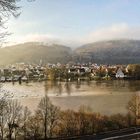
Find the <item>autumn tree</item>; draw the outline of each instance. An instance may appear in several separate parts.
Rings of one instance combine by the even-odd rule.
[[[90,124],[88,116],[89,118],[89,114],[93,113],[92,112],[92,109],[88,106],[86,106],[82,105],[81,107],[80,105],[79,112],[79,120],[80,134],[82,135],[86,134]]]
[[[129,75],[136,78],[140,78],[140,65],[138,64],[129,64],[126,69],[127,69]]]
[[[79,133],[78,122],[77,118],[78,120],[78,113],[77,113],[72,110],[67,110],[62,112],[61,113],[61,117],[60,130],[60,134],[64,136],[69,136],[78,135]]]
[[[108,120],[110,123],[111,121],[111,126],[112,124],[111,129],[111,130],[114,129],[119,129],[128,127],[127,115],[126,117],[126,115],[118,114],[113,114],[115,115],[111,115]]]
[[[140,117],[140,96],[138,94],[134,94],[128,103],[127,108],[129,113],[134,120],[134,124],[137,125],[139,117]]]
[[[30,139],[37,140],[40,138],[41,138],[42,132],[41,123],[42,121],[39,114],[37,112],[36,115],[30,116],[28,122],[28,127],[27,125],[28,131],[28,137],[26,138]],[[25,140],[25,137],[24,138]]]

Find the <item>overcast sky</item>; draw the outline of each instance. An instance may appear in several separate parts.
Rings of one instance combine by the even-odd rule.
[[[126,39],[124,38],[133,39],[140,39],[140,0],[37,0],[31,3],[25,0],[21,0],[18,5],[22,6],[22,12],[19,18],[15,19],[11,18],[8,23],[8,30],[13,33],[7,40],[11,43],[19,43],[35,41],[52,43],[56,43],[63,44],[75,47],[83,44],[102,40],[119,39]]]

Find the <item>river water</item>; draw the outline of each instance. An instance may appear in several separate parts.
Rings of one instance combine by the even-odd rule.
[[[127,113],[126,107],[128,102],[131,98],[133,94],[138,93],[139,95],[140,91],[140,81],[131,81],[119,80],[116,80],[112,81],[87,81],[65,82],[52,82],[48,81],[40,82],[36,82],[22,83],[21,85],[17,83],[14,84],[10,83],[3,83],[1,87],[1,97],[5,92],[7,96],[7,98],[18,99],[21,103],[22,105],[27,106],[32,110],[35,110],[41,98],[46,94],[48,95],[53,104],[58,106],[62,109],[69,109],[78,110],[80,106],[85,105],[85,106],[89,106],[94,112],[98,112],[102,114],[109,115],[119,113],[123,114]]]

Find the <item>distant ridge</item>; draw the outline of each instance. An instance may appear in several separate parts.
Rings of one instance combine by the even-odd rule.
[[[36,43],[32,42],[28,43],[20,44],[3,48],[0,48],[0,65],[4,65],[13,64],[18,62],[33,63],[39,63],[41,59],[43,62],[44,63],[56,63],[58,62],[63,63],[67,63],[71,58],[72,52],[70,48],[62,45],[52,44],[54,45],[44,45],[40,43]]]
[[[111,40],[109,41],[104,41],[87,44],[84,45],[72,51],[73,50],[69,47],[55,44],[49,45],[42,43],[31,42],[12,46],[3,48],[0,48],[0,66],[4,65],[13,64],[18,63],[16,62],[35,63],[39,63],[41,59],[44,64],[49,63],[55,63],[59,62],[64,64],[69,62],[69,61],[85,63],[85,62],[89,62],[103,64],[123,64],[136,63],[140,63],[140,40]]]
[[[75,52],[74,57],[75,61],[88,62],[94,62],[102,64],[123,64],[136,63],[140,63],[140,40],[111,40],[109,41],[104,41],[87,44],[84,45],[76,49]]]

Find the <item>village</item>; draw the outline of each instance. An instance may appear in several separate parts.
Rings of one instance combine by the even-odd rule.
[[[135,64],[131,65],[99,65],[95,63],[83,64],[77,63],[79,64],[66,64],[64,65],[59,63],[55,64],[51,64],[49,63],[45,65],[39,64],[29,64],[21,63],[17,63],[14,65],[9,65],[0,69],[0,82],[14,82],[18,81],[20,82],[24,81],[27,82],[33,80],[41,81],[46,80],[66,80],[68,81],[80,79],[83,80],[87,79],[94,80],[103,80],[122,79],[139,79],[139,73],[138,68],[139,70],[140,65]]]

